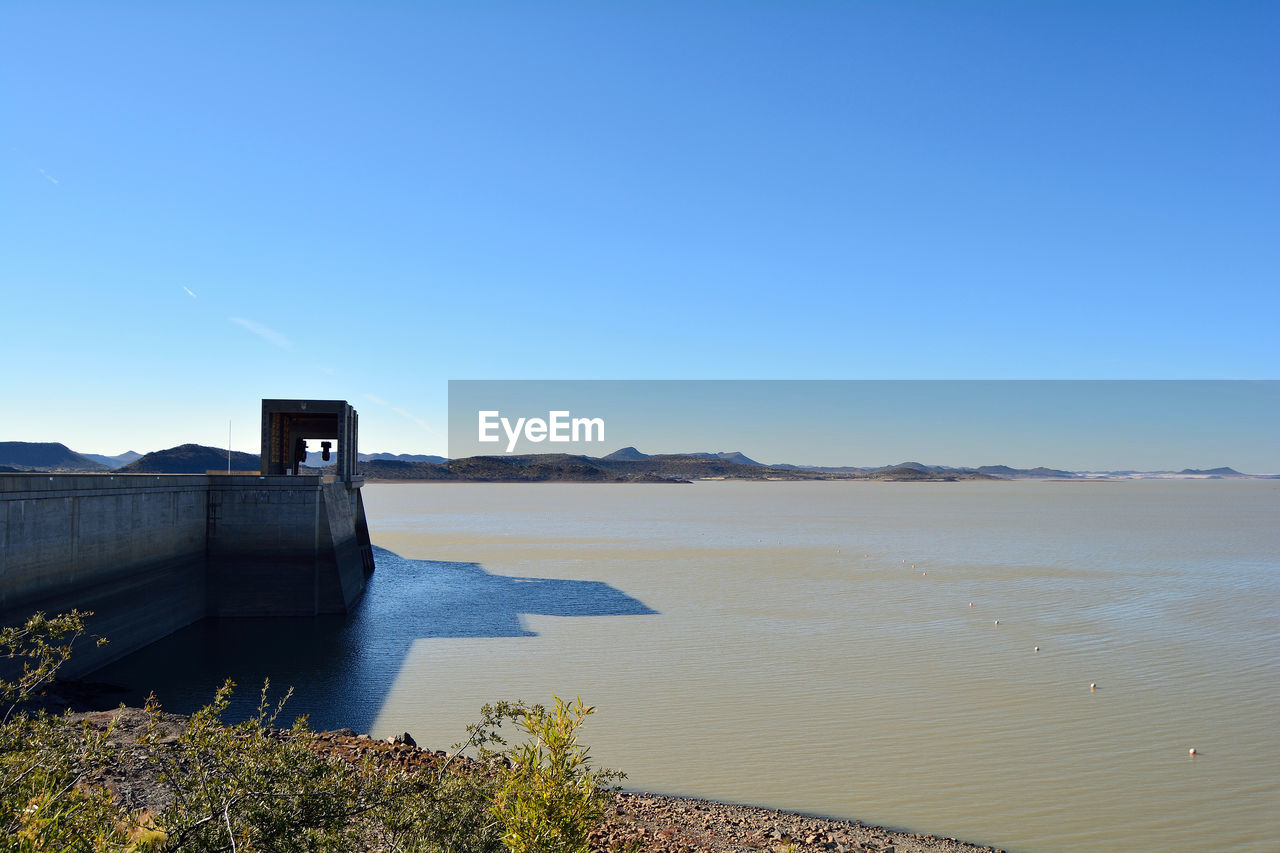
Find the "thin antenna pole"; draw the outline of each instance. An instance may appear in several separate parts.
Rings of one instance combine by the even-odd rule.
[[[229,418],[228,425],[228,438],[227,461],[227,472],[229,476],[231,472],[231,460],[232,428],[232,420]]]

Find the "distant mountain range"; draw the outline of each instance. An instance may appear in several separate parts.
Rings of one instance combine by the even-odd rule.
[[[909,469],[942,477],[953,475],[978,474],[1000,479],[1071,479],[1080,476],[1073,472],[1042,467],[1030,469],[1018,469],[1003,465],[980,466],[975,468],[967,467],[932,466],[917,462],[909,461],[894,465],[875,467],[832,467],[798,466],[782,464],[773,466],[790,470],[804,470],[831,473],[870,474],[899,469]]]
[[[371,460],[360,464],[358,471],[369,480],[444,480],[478,482],[524,482],[547,481],[598,482],[680,482],[681,478],[669,473],[658,473],[631,462],[608,462],[590,457],[565,454],[539,454],[516,456],[486,456],[449,460],[442,464],[393,460]]]
[[[602,457],[564,454],[544,454],[472,457],[454,460],[420,461],[406,455],[377,454],[362,458],[358,471],[369,480],[442,480],[499,482],[510,481],[679,482],[702,479],[808,480],[819,479],[843,479],[904,481],[1008,480],[1013,479],[1071,480],[1157,478],[1250,478],[1266,475],[1247,475],[1226,467],[1205,470],[1187,469],[1177,472],[1074,472],[1044,467],[1022,469],[1001,465],[971,467],[933,466],[911,461],[880,467],[827,467],[780,464],[766,465],[737,452],[666,454],[646,454],[634,447],[626,447]]]
[[[99,454],[87,453],[79,454],[89,459],[107,466],[108,468],[117,469],[138,459],[144,455],[133,451],[127,451],[116,456],[108,456]]]
[[[452,460],[436,455],[379,453],[359,454],[358,473],[372,480],[648,482],[681,482],[699,479],[808,480],[819,479],[847,479],[901,481],[943,481],[997,479],[1045,479],[1064,480],[1161,478],[1176,479],[1273,478],[1267,475],[1247,475],[1228,467],[1149,472],[1129,471],[1078,472],[1041,467],[1021,469],[1003,465],[960,467],[929,465],[912,461],[880,467],[834,467],[763,464],[738,451],[671,454],[647,454],[630,445],[600,458],[566,454],[536,454],[516,456],[483,456]],[[226,449],[190,444],[141,455],[132,451],[117,456],[77,453],[60,443],[18,442],[0,442],[0,472],[171,473],[201,473],[226,470],[228,462]],[[258,455],[233,451],[229,465],[233,471],[259,471]],[[309,453],[306,466],[318,474],[335,463],[335,453],[326,464],[317,452]]]
[[[772,467],[752,461],[736,462],[737,453],[724,454],[712,453],[647,455],[635,451],[601,458],[564,454],[546,454],[472,457],[448,461],[442,464],[404,462],[391,460],[371,460],[358,466],[361,473],[370,480],[449,480],[495,482],[530,481],[631,482],[685,482],[700,479],[800,480],[833,479],[867,479],[903,481],[977,479],[997,479],[983,474],[950,472],[943,474],[903,467],[858,473]]]

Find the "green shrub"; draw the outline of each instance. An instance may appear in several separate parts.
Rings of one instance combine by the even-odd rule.
[[[515,715],[515,722],[531,739],[506,753],[510,765],[494,798],[494,810],[503,826],[502,841],[512,853],[585,853],[589,850],[588,835],[602,821],[607,801],[601,787],[622,775],[612,771],[591,769],[588,758],[588,748],[578,744],[577,733],[582,723],[595,709],[584,705],[579,697],[571,704],[553,696],[555,706],[550,710],[540,705],[520,709]]]
[[[158,813],[128,813],[108,790],[91,781],[121,761],[114,722],[103,731],[28,707],[30,701],[52,680],[85,630],[83,612],[50,617],[38,613],[22,626],[0,629],[0,661],[10,660],[11,677],[0,679],[0,850],[21,853],[169,853],[175,851],[203,853],[392,851],[400,853],[578,853],[588,850],[587,836],[603,816],[607,798],[601,788],[623,774],[590,768],[587,748],[577,742],[578,728],[594,709],[554,697],[554,709],[507,701],[483,707],[480,721],[468,728],[468,739],[434,772],[412,771],[367,756],[356,764],[323,751],[303,718],[283,732],[275,727],[289,694],[272,704],[264,684],[256,716],[231,726],[222,721],[235,685],[227,681],[209,704],[191,716],[177,739],[163,737],[161,710],[153,698],[148,704],[149,722],[138,743],[129,746],[131,765],[164,782],[173,802]],[[530,740],[509,748],[498,730],[510,719]],[[475,750],[476,760],[458,761],[467,750]]]
[[[51,617],[38,612],[20,626],[0,628],[0,658],[9,677],[0,679],[0,804],[0,839],[8,850],[30,853],[37,851],[93,850],[107,852],[145,850],[151,839],[143,837],[138,820],[119,809],[109,793],[86,782],[115,752],[108,739],[112,731],[98,732],[28,707],[70,656],[73,642],[85,633],[84,618],[90,614],[75,611]]]
[[[318,750],[315,736],[301,718],[285,733],[273,727],[289,695],[271,706],[264,685],[256,717],[234,725],[225,725],[220,718],[228,706],[233,686],[229,681],[218,691],[213,702],[195,713],[172,749],[150,751],[175,794],[174,803],[156,821],[168,835],[162,850],[205,851],[324,851],[393,850],[420,853],[496,853],[502,849],[487,814],[491,783],[477,774],[415,773],[368,758],[356,765]],[[151,703],[153,725],[144,742],[159,742],[159,707]]]

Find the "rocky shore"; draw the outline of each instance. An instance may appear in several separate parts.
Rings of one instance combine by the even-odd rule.
[[[755,807],[668,796],[625,792],[616,794],[616,812],[593,836],[599,851],[622,849],[632,838],[641,840],[641,850],[659,853],[744,853],[751,851],[833,851],[837,853],[953,853],[957,851],[981,851],[996,853],[996,849],[938,836],[896,831],[857,822],[826,819]]]
[[[963,850],[995,853],[995,849],[937,836],[894,831],[857,822],[832,820],[754,807],[637,792],[619,792],[609,818],[592,834],[593,850],[599,853],[632,850],[642,853],[719,853],[835,851],[839,853],[956,853]],[[112,738],[122,747],[120,764],[92,781],[109,788],[131,809],[163,810],[171,796],[163,780],[148,774],[141,763],[131,762],[129,746],[144,731],[148,716],[139,708],[118,708],[111,710],[82,711],[73,716],[102,731],[112,726]],[[435,772],[446,759],[446,752],[418,747],[407,733],[384,741],[346,730],[319,733],[315,746],[323,752],[355,763],[368,758],[414,771]],[[176,741],[186,722],[184,716],[165,714],[163,718],[161,743]]]

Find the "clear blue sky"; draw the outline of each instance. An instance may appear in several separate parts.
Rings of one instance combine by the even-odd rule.
[[[260,397],[347,398],[361,411],[362,450],[445,452],[447,379],[1280,378],[1280,4],[1231,2],[237,3],[9,2],[0,7],[0,354],[4,363],[2,440],[57,440],[83,452],[145,451],[189,441],[222,445],[232,418],[237,449],[256,450]]]

